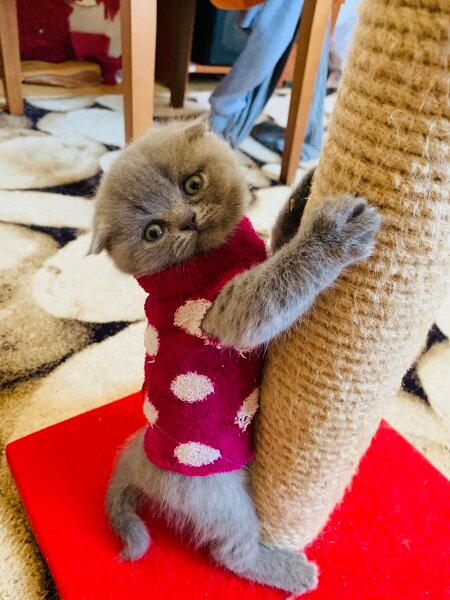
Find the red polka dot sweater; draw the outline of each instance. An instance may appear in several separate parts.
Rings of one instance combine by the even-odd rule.
[[[251,461],[254,455],[252,421],[258,407],[258,389],[263,358],[262,350],[241,353],[231,348],[222,348],[203,334],[199,326],[207,310],[226,283],[239,273],[266,259],[265,244],[257,235],[246,217],[223,246],[209,253],[195,257],[190,261],[138,279],[139,284],[149,294],[145,303],[145,311],[148,322],[145,334],[146,355],[145,359],[144,412],[149,424],[143,441],[147,458],[158,467],[187,475],[206,475],[230,471],[241,468]]]

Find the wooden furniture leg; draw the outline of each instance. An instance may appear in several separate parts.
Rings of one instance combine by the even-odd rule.
[[[297,52],[297,42],[295,42],[292,47],[287,61],[279,80],[277,84],[277,88],[282,88],[286,82],[292,82],[293,78],[294,69]]]
[[[21,90],[21,72],[20,55],[16,0],[0,0],[0,45],[2,72],[3,81],[5,89],[5,93],[9,112],[13,115],[23,115],[23,102]]]
[[[155,67],[156,27],[156,18],[157,0],[121,0],[121,34],[125,129],[125,137],[127,144],[141,136],[151,127],[153,116],[154,75]]]
[[[285,137],[285,144],[282,159],[280,181],[290,185],[294,179],[299,160],[314,90],[314,85],[322,51],[323,42],[331,11],[332,0],[305,0],[301,20],[297,46],[298,46],[293,78],[291,99],[288,120]]]
[[[333,0],[332,4],[331,15],[330,35],[330,39],[332,39],[336,25],[339,14],[340,9],[345,0]]]
[[[171,79],[171,106],[178,108],[183,107],[186,86],[188,79],[191,56],[196,6],[196,0],[177,0],[176,4],[174,30],[173,43],[173,61]]]

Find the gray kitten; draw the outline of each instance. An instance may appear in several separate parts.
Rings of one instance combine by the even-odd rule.
[[[107,251],[119,269],[135,276],[154,273],[223,244],[241,219],[250,197],[232,151],[209,131],[204,121],[186,124],[173,123],[150,131],[146,136],[125,150],[102,181],[97,196],[91,252]],[[204,317],[202,327],[205,333],[219,340],[221,345],[247,349],[265,344],[289,327],[307,311],[318,294],[332,283],[345,267],[370,255],[380,220],[375,208],[369,206],[365,199],[346,195],[321,203],[299,233],[298,226],[309,191],[312,175],[308,175],[282,211],[274,229],[272,257],[236,277],[223,288]],[[129,440],[121,452],[107,491],[106,509],[112,527],[124,543],[123,559],[139,559],[150,545],[150,536],[137,511],[140,502],[146,499],[178,527],[191,526],[196,544],[209,546],[212,557],[220,564],[248,579],[295,593],[303,592],[317,585],[317,569],[303,554],[266,546],[260,542],[259,524],[251,496],[247,469],[199,477],[190,477],[160,469],[147,460],[143,445],[143,430]]]

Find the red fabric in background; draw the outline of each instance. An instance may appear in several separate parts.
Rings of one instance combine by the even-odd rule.
[[[121,58],[108,56],[110,44],[110,38],[103,34],[99,34],[76,32],[71,32],[70,36],[72,47],[77,60],[93,59],[101,65],[103,82],[107,85],[116,85],[116,74],[121,66]]]
[[[112,85],[116,83],[115,73],[120,69],[121,63],[120,57],[108,57],[110,39],[107,35],[98,34],[70,32],[69,19],[73,9],[69,2],[62,0],[17,0],[21,60],[40,60],[56,63],[74,59],[93,59],[100,63],[105,84]],[[119,11],[120,5],[120,0],[97,0],[98,5],[103,3],[105,18],[113,19]]]
[[[136,563],[120,563],[116,557],[121,546],[109,530],[103,510],[103,500],[115,453],[126,437],[144,424],[139,393],[30,435],[7,446],[7,456],[35,534],[63,600],[140,600],[144,598],[159,600],[196,600],[249,599],[272,600],[286,598],[287,594],[247,582],[210,563],[205,552],[194,552],[162,523],[147,515],[154,543],[146,556]],[[307,549],[308,556],[317,562],[321,571],[319,588],[303,597],[313,600],[443,600],[450,597],[450,483],[401,437],[386,425],[382,424],[342,504],[337,508],[320,538]]]
[[[104,12],[105,18],[113,19],[119,11],[120,7],[120,0],[96,0],[97,4],[103,4],[104,8]]]
[[[60,62],[74,58],[74,56],[70,41],[69,26],[69,17],[73,8],[61,0],[17,0],[21,60],[41,60],[51,62]]]

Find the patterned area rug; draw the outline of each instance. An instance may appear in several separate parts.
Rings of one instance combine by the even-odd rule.
[[[0,437],[2,452],[6,442],[133,392],[142,385],[143,329],[143,298],[133,279],[119,274],[106,256],[86,256],[95,189],[101,175],[123,146],[122,100],[118,95],[58,99],[37,99],[27,103],[27,118],[16,119],[0,114],[0,315],[1,322],[0,405]],[[386,418],[444,473],[450,477],[450,402],[448,396],[450,385],[450,300],[438,315],[423,355],[405,377],[404,388],[386,410]],[[3,457],[0,466],[0,597],[4,600],[38,600],[56,598],[57,594],[37,548]],[[281,158],[249,137],[242,146],[239,155],[240,164],[254,193],[254,202],[248,214],[258,232],[267,238],[278,211],[291,189],[277,184]],[[208,91],[190,92],[185,109],[176,112],[168,108],[168,91],[160,88],[156,97],[157,118],[176,115],[182,117],[207,109]],[[262,117],[285,125],[286,92],[278,92]],[[327,117],[332,109],[332,100],[327,100]]]

